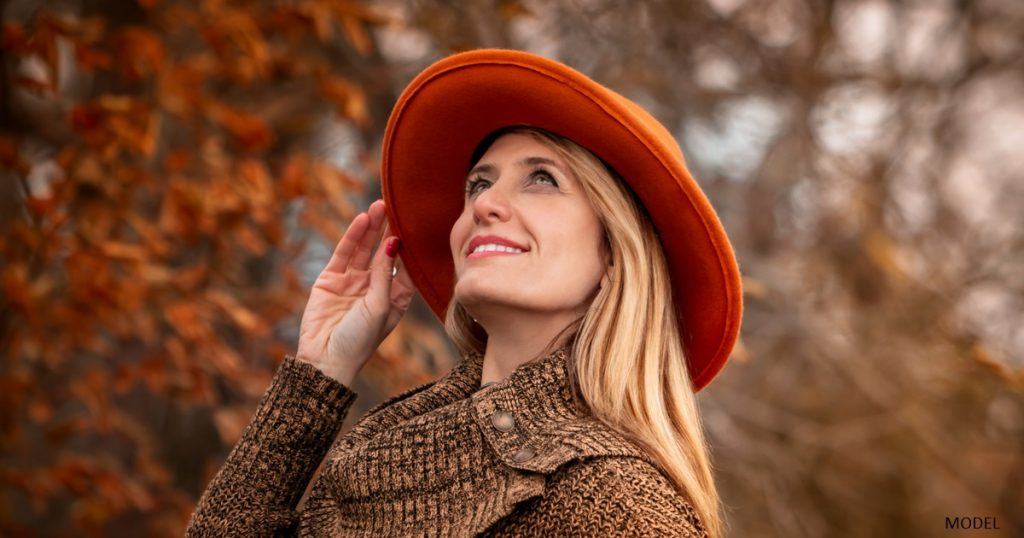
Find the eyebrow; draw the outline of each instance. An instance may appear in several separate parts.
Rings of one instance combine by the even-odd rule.
[[[562,172],[561,168],[552,160],[544,157],[532,156],[520,160],[515,165],[520,167],[541,164],[547,164],[557,169]],[[497,168],[491,164],[479,164],[470,170],[470,171],[467,175],[467,180],[476,173],[485,172],[493,172]]]

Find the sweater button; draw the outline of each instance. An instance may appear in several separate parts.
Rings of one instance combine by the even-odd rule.
[[[514,418],[510,413],[503,411],[497,411],[491,415],[491,424],[497,429],[501,431],[511,431],[514,427]]]
[[[513,460],[518,463],[524,462],[534,457],[535,453],[533,449],[528,447],[518,450],[513,456]]]

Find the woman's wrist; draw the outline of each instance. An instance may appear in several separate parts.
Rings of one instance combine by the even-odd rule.
[[[324,363],[324,361],[310,359],[300,355],[296,355],[297,360],[313,365],[325,375],[339,382],[347,387],[351,387],[357,372],[352,372],[338,366]]]

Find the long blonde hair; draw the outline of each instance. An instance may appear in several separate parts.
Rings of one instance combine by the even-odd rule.
[[[660,462],[665,475],[695,509],[710,537],[721,535],[723,523],[719,513],[720,500],[714,482],[708,450],[680,338],[667,263],[658,236],[641,203],[613,169],[577,143],[545,130],[527,126],[509,126],[491,133],[480,143],[469,164],[470,168],[499,136],[511,133],[527,134],[556,151],[573,171],[601,221],[611,259],[601,285],[584,315],[563,329],[539,356],[549,353],[558,339],[570,330],[571,358],[570,376],[578,397],[594,417],[638,443]],[[445,329],[460,353],[485,352],[487,335],[454,297],[446,310]]]

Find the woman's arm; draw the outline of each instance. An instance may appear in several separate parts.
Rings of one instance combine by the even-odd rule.
[[[225,463],[204,492],[190,520],[185,535],[190,537],[277,536],[292,534],[297,527],[298,515],[295,508],[313,474],[330,447],[349,409],[357,394],[344,384],[326,375],[314,366],[287,354],[261,401],[253,418],[228,456]]]
[[[398,265],[398,237],[387,235],[386,206],[379,199],[354,218],[315,282],[301,320],[296,354],[287,356],[260,402],[256,414],[203,495],[187,529],[186,536],[262,536],[294,534],[299,518],[295,508],[311,477],[329,449],[356,394],[350,390],[354,377],[405,313],[416,290],[410,278]],[[388,248],[379,248],[383,237],[388,237]]]

